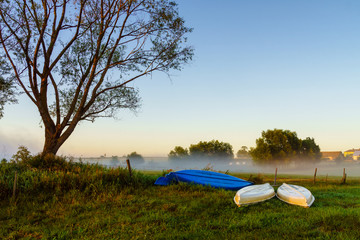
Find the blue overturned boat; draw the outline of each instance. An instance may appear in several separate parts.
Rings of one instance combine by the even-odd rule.
[[[171,172],[164,177],[160,177],[156,180],[155,185],[167,186],[173,182],[182,182],[195,184],[214,187],[215,188],[220,188],[230,190],[238,190],[242,188],[253,184],[253,183],[233,176],[221,173],[209,171],[199,170],[180,170],[182,171]]]

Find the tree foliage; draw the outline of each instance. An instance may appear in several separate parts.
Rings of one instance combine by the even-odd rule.
[[[237,158],[244,158],[249,157],[249,154],[248,147],[244,146],[243,145],[239,151],[238,149],[238,152],[236,154]]]
[[[15,97],[16,94],[15,93],[14,86],[13,86],[11,81],[7,80],[0,76],[0,120],[3,116],[4,112],[4,107],[6,103],[16,103],[17,101]]]
[[[187,148],[184,148],[180,146],[175,146],[174,150],[171,150],[169,154],[168,155],[169,159],[181,159],[188,158],[189,156],[189,152]]]
[[[307,137],[307,138],[301,141],[301,148],[300,155],[303,159],[307,160],[311,160],[315,159],[317,160],[321,159],[320,147],[316,144],[314,138]]]
[[[134,110],[138,108],[140,100],[137,89],[129,84],[133,81],[157,71],[167,73],[172,69],[180,70],[184,64],[191,60],[193,53],[192,47],[185,46],[186,36],[192,30],[184,25],[184,20],[179,16],[175,2],[167,0],[60,0],[16,0],[8,1],[0,1],[0,33],[1,59],[6,58],[12,70],[5,78],[13,79],[21,89],[38,108],[45,130],[45,141],[43,153],[55,154],[72,133],[81,120],[93,121],[100,117],[113,117],[119,109],[125,108]]]
[[[233,147],[228,143],[220,142],[217,140],[213,140],[208,142],[204,141],[200,141],[198,144],[194,144],[190,145],[189,150],[191,156],[201,158],[223,159],[229,159],[234,157],[233,151]]]
[[[256,140],[256,147],[250,149],[250,154],[255,162],[260,163],[282,163],[286,164],[295,161],[314,161],[320,159],[321,155],[319,146],[315,144],[315,139],[307,137],[304,141],[298,138],[296,132],[292,132],[288,130],[275,129],[273,130],[262,131],[262,137]]]
[[[232,159],[234,156],[233,151],[233,147],[229,143],[221,142],[217,140],[213,140],[208,142],[204,141],[200,141],[199,143],[190,145],[189,150],[188,149],[177,146],[169,153],[169,158],[172,159],[195,159],[193,158],[200,159],[210,159],[217,160]]]
[[[0,119],[3,117],[5,104],[10,103],[17,103],[16,96],[16,89],[13,82],[10,78],[6,79],[2,76],[6,76],[9,73],[10,69],[9,65],[6,63],[5,59],[0,59]]]

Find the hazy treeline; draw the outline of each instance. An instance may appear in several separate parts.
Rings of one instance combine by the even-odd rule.
[[[236,153],[237,158],[252,158],[255,164],[282,164],[287,165],[296,162],[318,162],[321,158],[320,148],[316,143],[314,139],[309,137],[302,139],[298,138],[297,133],[289,130],[275,129],[262,132],[262,136],[256,140],[256,147],[250,148],[250,151],[246,146],[242,146],[240,150]],[[208,142],[202,141],[196,144],[191,144],[187,149],[181,146],[177,146],[168,154],[169,160],[191,159],[228,160],[234,158],[233,148],[229,143],[221,142],[217,140],[213,140]]]
[[[234,158],[233,147],[229,143],[221,142],[217,140],[213,140],[208,142],[204,141],[200,141],[199,143],[190,145],[189,148],[184,148],[180,146],[176,146],[173,150],[172,149],[168,155],[170,160],[189,159],[215,159],[219,160],[232,159]]]

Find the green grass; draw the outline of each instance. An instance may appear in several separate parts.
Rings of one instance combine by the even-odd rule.
[[[360,239],[360,179],[352,179],[342,186],[338,178],[329,178],[327,184],[321,177],[314,186],[311,176],[278,176],[278,183],[285,182],[298,184],[306,187],[312,192],[316,199],[312,207],[306,209],[301,207],[289,205],[275,198],[262,203],[237,208],[233,201],[235,192],[185,184],[172,185],[165,187],[156,186],[152,184],[162,172],[145,173],[136,172],[130,180],[125,169],[106,169],[99,166],[77,165],[65,171],[30,170],[26,169],[18,170],[19,183],[16,199],[11,199],[12,179],[15,165],[3,164],[0,170],[9,177],[0,176],[0,186],[4,190],[0,203],[0,239],[161,239]],[[257,179],[266,182],[273,182],[273,175],[256,175]],[[251,174],[239,174],[246,180]],[[26,184],[19,181],[27,181]]]

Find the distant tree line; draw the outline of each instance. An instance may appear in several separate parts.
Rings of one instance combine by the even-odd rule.
[[[321,159],[321,155],[319,146],[315,142],[314,138],[307,137],[307,138],[303,140],[298,138],[296,132],[292,132],[289,130],[276,129],[272,130],[262,131],[262,136],[256,140],[256,148],[251,148],[249,152],[254,161],[255,162],[261,164],[269,164],[276,163],[287,164],[293,162],[313,162],[317,161]]]
[[[168,155],[170,160],[189,159],[205,159],[220,160],[233,159],[234,155],[233,148],[229,143],[221,142],[217,140],[207,141],[200,141],[199,143],[190,145],[189,148],[184,148],[180,146],[176,146],[173,150],[172,149]]]

